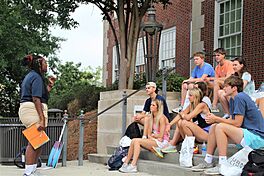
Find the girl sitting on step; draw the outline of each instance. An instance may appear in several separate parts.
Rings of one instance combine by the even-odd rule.
[[[157,99],[156,99],[151,102],[151,106],[150,108],[151,112],[149,120],[149,127],[153,127],[148,129],[148,137],[147,139],[137,138],[132,139],[132,141],[130,145],[127,157],[124,162],[122,166],[119,170],[120,172],[129,173],[137,172],[137,161],[139,157],[141,147],[142,147],[153,152],[153,146],[156,147],[163,147],[168,144],[169,138],[165,130],[166,126],[166,117],[163,113],[163,105],[161,101]],[[133,156],[133,159],[129,165],[129,163],[132,158]]]
[[[211,103],[210,99],[206,96],[202,96],[206,91],[207,90],[206,83],[201,82],[197,84],[200,88],[202,86],[203,91],[196,87],[190,90],[189,96],[190,104],[185,110],[181,112],[170,122],[169,127],[175,124],[176,124],[176,130],[175,130],[173,138],[167,146],[161,149],[157,148],[156,149],[155,151],[159,153],[169,153],[176,152],[176,146],[177,142],[183,139],[184,139],[185,135],[190,136],[195,136],[197,141],[202,142],[207,141],[210,124],[205,123],[205,117],[210,111],[209,107],[211,107]],[[205,84],[205,88],[204,86],[203,84]]]

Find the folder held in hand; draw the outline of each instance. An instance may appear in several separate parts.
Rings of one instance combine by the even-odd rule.
[[[33,125],[26,129],[22,131],[22,132],[26,138],[33,147],[35,149],[39,148],[41,146],[50,140],[45,131],[38,131],[37,126],[35,123],[34,125]]]

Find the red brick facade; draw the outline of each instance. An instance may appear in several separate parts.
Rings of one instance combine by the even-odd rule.
[[[264,64],[264,17],[263,19],[264,11],[264,1],[259,1],[243,0],[243,6],[242,43],[242,54],[246,60],[247,65],[249,69],[249,71],[252,75],[254,80],[257,88],[264,80],[264,68],[263,70]],[[204,41],[204,49],[210,53],[214,50],[214,26],[215,10],[214,12],[215,6],[215,0],[207,0],[202,2],[202,14],[204,15],[205,21],[204,27],[201,34],[201,40]],[[213,57],[207,57],[206,60],[212,64],[213,61]]]
[[[254,79],[257,87],[259,86],[261,82],[264,82],[264,1],[258,1],[244,0],[243,9],[243,27],[242,32],[243,30],[242,37],[242,53],[246,60],[251,73],[252,73]]]
[[[257,87],[264,81],[264,20],[263,16],[264,12],[264,2],[262,1],[243,0],[242,37],[242,54],[246,60],[249,68]],[[164,28],[165,29],[176,26],[176,53],[175,57],[176,65],[176,72],[183,76],[188,77],[189,75],[190,32],[190,24],[192,16],[192,0],[187,0],[183,1],[179,0],[171,0],[172,4],[168,6],[165,10],[160,6],[156,6],[157,14],[156,12],[157,21],[163,24]],[[215,48],[214,47],[214,38],[215,6],[215,0],[207,0],[202,2],[201,10],[201,14],[204,15],[204,26],[201,30],[201,39],[204,43],[204,47],[205,51],[211,54]],[[108,34],[109,43],[107,50],[108,57],[107,70],[108,72],[107,85],[112,84],[112,54],[113,46],[115,45],[111,31],[109,29]],[[212,64],[213,62],[213,57],[206,57],[206,61]]]

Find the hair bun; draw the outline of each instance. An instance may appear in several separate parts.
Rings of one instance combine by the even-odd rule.
[[[30,66],[32,64],[33,56],[32,55],[28,55],[24,57],[22,61],[22,65],[25,66]]]

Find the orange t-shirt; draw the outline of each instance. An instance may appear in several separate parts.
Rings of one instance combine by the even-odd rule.
[[[229,60],[225,60],[223,65],[222,66],[219,64],[216,66],[215,71],[215,77],[217,78],[221,78],[225,77],[234,73],[233,67],[233,63]]]

